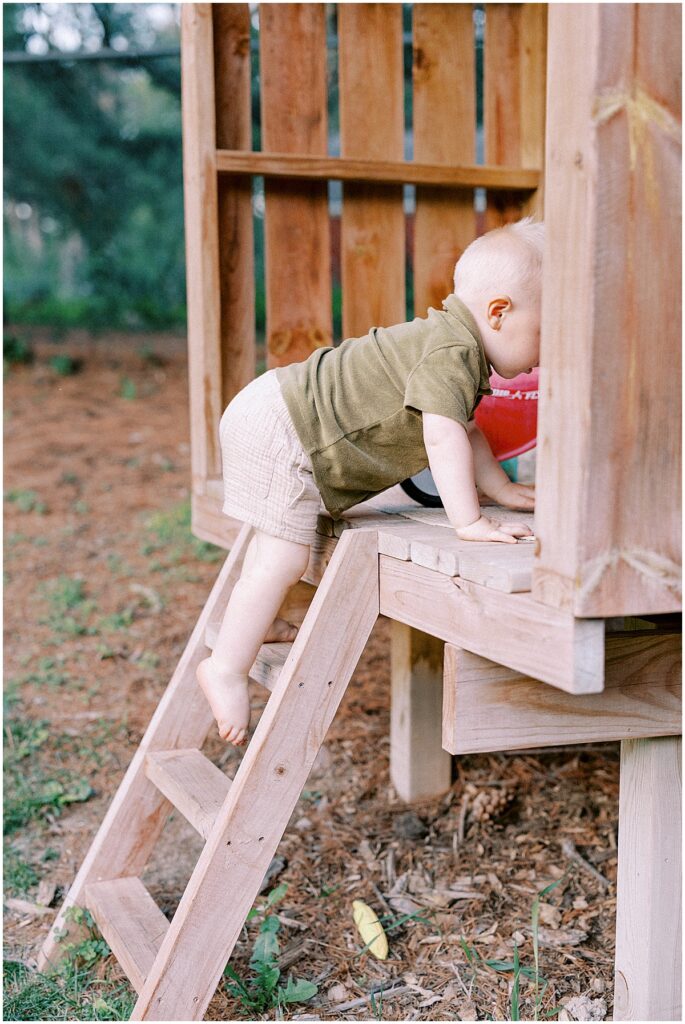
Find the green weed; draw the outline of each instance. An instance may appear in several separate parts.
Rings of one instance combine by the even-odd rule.
[[[21,512],[29,512],[34,511],[42,515],[48,511],[48,506],[40,497],[36,491],[31,489],[12,489],[4,493],[4,499],[9,502],[15,503]]]
[[[259,914],[263,916],[250,961],[251,977],[244,982],[229,964],[225,967],[224,974],[232,980],[227,983],[227,989],[250,1015],[261,1014],[273,1009],[280,1011],[288,1004],[308,1001],[318,992],[317,984],[289,976],[285,986],[280,984],[281,972],[278,963],[280,948],[278,938],[280,922],[277,916],[269,911],[282,899],[287,890],[287,884],[281,884],[270,893],[261,909],[253,908],[248,916],[248,921]]]
[[[34,868],[22,855],[16,848],[9,843],[5,843],[3,858],[3,875],[5,895],[21,897],[25,897],[33,886],[38,885],[39,877]]]
[[[96,602],[87,598],[84,587],[84,581],[79,577],[70,577],[62,573],[57,579],[48,581],[39,590],[46,596],[50,609],[47,617],[39,619],[39,623],[49,625],[59,635],[94,635],[98,631],[83,622],[97,606]]]
[[[59,375],[66,376],[74,375],[80,371],[83,365],[83,360],[72,356],[67,353],[58,353],[49,358],[48,363]]]
[[[122,377],[120,382],[119,395],[128,400],[132,400],[136,398],[137,390],[135,382],[131,379],[127,377]]]
[[[46,686],[53,689],[63,686],[69,686],[74,682],[74,678],[67,672],[63,671],[65,657],[54,658],[50,657],[43,657],[39,659],[37,669],[21,677],[20,682],[41,686]]]
[[[33,363],[35,356],[34,351],[26,339],[13,335],[4,335],[3,342],[3,358],[6,368],[12,365]]]
[[[147,556],[164,552],[166,560],[156,559],[154,564],[159,567],[159,571],[187,559],[209,563],[217,562],[224,557],[225,552],[217,546],[194,537],[191,531],[191,505],[188,499],[172,508],[149,516],[143,524],[148,537],[141,546],[141,554]]]

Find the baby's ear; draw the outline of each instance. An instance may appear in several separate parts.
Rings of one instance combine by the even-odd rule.
[[[499,330],[502,324],[503,317],[513,306],[512,300],[508,296],[504,295],[491,300],[488,305],[488,322],[493,330]]]

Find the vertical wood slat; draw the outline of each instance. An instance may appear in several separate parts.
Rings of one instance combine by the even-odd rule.
[[[256,374],[255,322],[254,253],[251,176],[220,176],[218,183],[219,267],[221,297],[221,354],[222,386],[221,403],[223,408]],[[211,4],[213,20],[217,148],[252,150],[250,47],[250,16],[248,4],[238,3]]]
[[[533,597],[589,618],[677,611],[680,606],[680,223],[681,201],[679,73],[680,6],[676,5],[552,5],[550,20],[546,225],[548,246],[543,279],[542,361],[539,428],[536,528],[540,548],[533,574]]]
[[[305,358],[316,348],[332,344],[332,319],[329,218],[326,182],[266,181],[265,186],[266,211],[265,216],[267,344],[267,365],[282,365]],[[264,151],[325,156],[327,152],[327,113],[325,5],[318,3],[277,4],[260,4],[260,60],[262,127],[262,146]]]
[[[192,492],[199,495],[204,493],[207,479],[221,474],[218,428],[221,410],[220,307],[217,186],[213,60],[212,4],[183,4],[181,10],[182,59],[182,97],[184,204],[186,251]]]
[[[341,153],[343,157],[403,160],[404,108],[402,37],[402,7],[394,3],[338,4],[339,67]],[[343,301],[342,328],[344,337],[363,335],[372,326],[388,326],[405,320],[405,227],[401,187],[345,183],[341,228],[341,260]]]
[[[413,23],[413,120],[415,160],[430,163],[475,165],[475,60],[472,4],[414,4]],[[441,300],[452,291],[454,265],[464,248],[476,237],[476,226],[473,190],[439,190],[419,186],[416,191],[416,210],[414,232],[414,308],[416,316],[424,316],[429,306],[441,308]]]
[[[485,4],[486,15],[484,53],[484,117],[485,163],[500,166],[541,167],[544,161],[546,44],[547,4],[501,4]],[[531,213],[543,217],[542,194],[539,189],[537,194],[525,200],[515,194],[504,192],[494,195],[489,192],[485,219],[486,231]]]

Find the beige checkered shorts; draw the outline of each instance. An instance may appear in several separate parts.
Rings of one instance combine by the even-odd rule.
[[[323,507],[318,489],[314,481],[310,459],[302,447],[281,393],[275,370],[271,369],[252,381],[236,395],[223,412],[219,426],[224,492],[223,512],[269,534],[303,544],[312,544],[316,530],[317,516]]]

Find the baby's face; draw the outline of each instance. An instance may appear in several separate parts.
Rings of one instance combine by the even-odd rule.
[[[538,304],[515,305],[513,309],[508,310],[498,331],[491,334],[488,356],[496,372],[501,376],[509,379],[532,370],[539,363],[540,335],[540,309]]]

